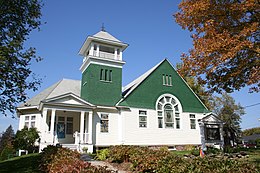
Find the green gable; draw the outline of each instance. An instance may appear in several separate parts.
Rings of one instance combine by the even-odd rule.
[[[119,106],[127,106],[131,107],[140,108],[155,109],[155,105],[157,100],[161,95],[166,93],[174,95],[181,102],[182,106],[184,112],[191,112],[202,113],[207,110],[205,107],[192,91],[183,80],[168,61],[169,60],[164,60],[156,69],[137,86],[130,94],[126,96],[123,101],[119,103]],[[171,80],[171,86],[163,85],[163,76],[170,76]]]
[[[87,68],[83,73],[82,75],[81,98],[91,103],[96,105],[111,106],[115,106],[116,103],[121,99],[122,85],[122,69],[109,66],[100,65],[96,64],[90,64]]]

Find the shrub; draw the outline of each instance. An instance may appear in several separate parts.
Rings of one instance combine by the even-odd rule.
[[[98,151],[97,152],[96,159],[103,161],[107,159],[109,155],[109,149],[103,149]]]
[[[8,145],[2,150],[2,152],[0,154],[0,161],[6,160],[11,158],[14,157],[15,150],[14,150],[12,146]]]
[[[136,155],[138,153],[139,155],[142,151],[143,150],[148,150],[148,147],[142,147],[132,146],[124,145],[120,145],[118,146],[111,146],[109,149],[109,161],[119,163],[128,162],[131,155]]]
[[[127,159],[132,165],[132,170],[136,172],[147,172],[166,173],[164,172],[171,173],[178,173],[194,172],[196,173],[205,172],[224,173],[222,172],[241,173],[251,173],[259,171],[255,166],[245,161],[233,160],[226,158],[211,158],[207,157],[203,158],[197,157],[192,159],[188,158],[181,157],[171,153],[166,150],[157,150],[149,149],[146,147],[121,146],[114,146],[109,149],[109,158],[114,158],[114,160],[122,162]],[[193,150],[193,155],[199,155],[199,150]],[[212,152],[216,152],[218,151],[212,148]],[[115,154],[115,156],[112,155]]]
[[[225,146],[223,150],[225,154],[226,153],[235,153],[239,152],[239,148],[234,148],[230,146]]]
[[[104,166],[95,167],[90,165],[90,163],[80,160],[80,153],[71,150],[66,148],[63,148],[55,146],[47,146],[49,147],[45,148],[41,154],[40,166],[40,170],[47,173],[57,173],[55,172],[62,173],[69,173],[73,172],[88,173],[113,173],[116,171],[110,170]]]
[[[191,154],[195,156],[199,156],[200,154],[200,153],[199,149],[193,149],[191,152]]]
[[[89,166],[88,163],[80,160],[80,155],[78,152],[70,150],[66,148],[51,146],[46,147],[41,154],[41,158],[40,169],[41,170],[45,172],[60,172],[62,173],[67,172],[80,171]]]
[[[88,147],[85,147],[82,149],[84,153],[87,153],[88,149]]]
[[[170,152],[167,150],[152,150],[147,148],[143,150],[137,150],[139,151],[132,155],[131,155],[129,160],[133,165],[133,170],[140,172],[153,172],[153,170],[157,170],[156,169],[161,166],[158,164],[160,160],[162,160],[169,155],[170,155]]]
[[[215,148],[211,147],[207,147],[206,154],[212,153],[213,154],[218,154],[222,152],[220,149]]]

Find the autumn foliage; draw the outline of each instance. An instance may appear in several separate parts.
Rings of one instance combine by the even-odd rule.
[[[258,0],[183,0],[179,5],[179,11],[174,16],[177,22],[183,29],[187,29],[191,32],[191,36],[193,40],[193,48],[189,50],[189,53],[181,55],[184,65],[180,72],[181,73],[185,73],[185,71],[189,71],[193,76],[197,76],[200,82],[207,85],[210,90],[220,92],[223,90],[230,92],[234,91],[246,86],[250,86],[250,92],[258,92],[260,89],[260,72],[259,44],[260,38],[259,34],[260,8],[260,4]]]

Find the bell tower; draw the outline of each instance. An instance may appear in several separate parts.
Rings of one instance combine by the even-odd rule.
[[[128,44],[122,42],[104,30],[102,26],[102,30],[92,36],[88,36],[80,50],[79,53],[83,58],[83,62],[80,68],[82,73],[81,88],[81,98],[82,98],[91,103],[97,105],[110,106],[114,106],[121,99],[122,87],[122,68],[125,63],[123,60],[123,51],[127,48]]]

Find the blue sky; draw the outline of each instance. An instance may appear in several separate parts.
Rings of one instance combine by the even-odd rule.
[[[165,58],[168,58],[174,66],[179,62],[181,62],[180,57],[181,53],[186,52],[192,47],[192,42],[189,32],[184,30],[177,24],[172,16],[177,11],[180,0],[165,0],[161,1],[151,0],[109,0],[101,0],[91,1],[83,0],[71,1],[67,0],[61,1],[56,0],[50,1],[45,0],[42,12],[42,22],[47,22],[41,26],[41,32],[36,31],[32,32],[26,45],[36,47],[38,55],[42,57],[43,61],[36,63],[32,63],[31,68],[36,74],[43,78],[43,82],[38,91],[34,92],[28,91],[29,98],[63,78],[74,79],[81,80],[81,73],[79,69],[83,59],[77,53],[88,35],[92,35],[100,31],[103,22],[106,30],[111,34],[120,40],[129,44],[129,47],[123,52],[123,58],[126,63],[123,68],[123,85],[127,84],[139,76]],[[246,114],[242,118],[242,129],[260,126],[260,105],[245,108]],[[252,105],[260,102],[260,93],[249,94],[247,88],[232,94],[236,101],[241,103],[242,106]],[[5,117],[0,115],[0,132],[4,131],[11,123],[16,131],[18,127],[18,120],[12,119],[11,116]]]

